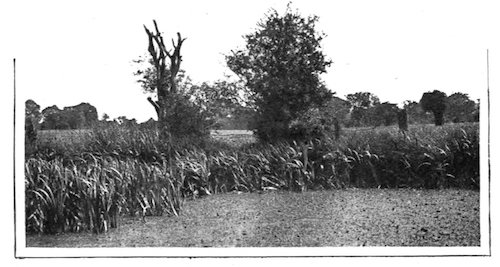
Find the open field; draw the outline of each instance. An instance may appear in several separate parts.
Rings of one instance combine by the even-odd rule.
[[[238,146],[255,143],[257,141],[255,137],[253,135],[252,131],[246,130],[216,130],[212,131],[211,135],[215,140],[222,141],[226,143],[234,146]]]
[[[89,141],[91,137],[92,131],[91,129],[81,129],[79,130],[42,130],[38,132],[38,136],[40,140],[39,143],[46,143],[50,144],[55,143],[78,144],[85,143]],[[256,142],[256,138],[253,136],[252,131],[246,130],[212,130],[211,135],[214,140],[221,141],[234,146],[239,146]]]
[[[101,235],[89,233],[67,233],[55,235],[27,235],[27,246],[32,247],[274,247],[283,246],[288,247],[301,246],[305,247],[328,246],[480,246],[479,209],[479,192],[467,190],[345,189],[296,193],[292,192],[268,191],[261,194],[253,193],[231,193],[214,195],[186,202],[179,217],[146,217],[145,222],[139,217],[120,217],[120,227]]]

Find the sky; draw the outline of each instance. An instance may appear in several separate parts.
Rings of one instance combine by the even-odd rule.
[[[144,121],[156,115],[133,74],[139,67],[132,61],[147,54],[147,36],[142,25],[153,28],[152,20],[156,19],[164,37],[168,40],[178,32],[187,38],[182,47],[182,67],[195,83],[212,82],[232,74],[225,64],[224,55],[245,45],[242,36],[255,31],[257,22],[265,17],[265,13],[272,8],[283,13],[288,2],[279,0],[227,1],[220,0],[142,1],[17,1],[0,2],[0,19],[2,42],[2,65],[16,57],[17,97],[23,101],[31,98],[43,108],[54,104],[60,108],[85,102],[96,106],[100,117],[106,112],[112,119],[122,115]],[[418,101],[423,93],[437,89],[449,94],[456,92],[467,93],[473,99],[483,98],[486,91],[486,50],[498,47],[499,10],[495,1],[403,1],[344,1],[294,0],[291,6],[305,16],[319,15],[317,29],[327,35],[322,44],[323,52],[334,62],[322,78],[328,87],[340,97],[360,91],[370,91],[382,100],[400,104],[406,100]]]

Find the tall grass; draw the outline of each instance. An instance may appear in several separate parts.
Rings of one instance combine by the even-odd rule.
[[[41,149],[25,162],[26,182],[26,223],[28,231],[49,233],[87,230],[102,232],[117,226],[120,214],[147,216],[169,214],[176,215],[180,212],[183,199],[231,191],[253,191],[276,189],[297,191],[352,187],[417,188],[446,188],[450,187],[479,189],[479,124],[461,124],[438,127],[427,125],[413,126],[404,134],[391,127],[376,129],[346,129],[341,138],[337,140],[333,137],[310,141],[306,145],[294,143],[230,145],[211,140],[193,145],[185,141],[175,143],[173,153],[167,153],[167,144],[163,143],[155,131],[146,129],[100,128],[68,142],[47,143],[37,146]]]
[[[104,232],[111,228],[117,227],[119,214],[142,215],[140,216],[170,214],[178,215],[182,206],[181,189],[183,182],[178,176],[174,177],[165,163],[159,164],[148,164],[133,160],[119,160],[112,158],[95,157],[89,153],[80,158],[75,158],[73,163],[65,164],[60,160],[28,159],[25,164],[26,224],[28,232],[58,233],[56,232],[90,230],[96,232]]]
[[[346,147],[344,151],[351,163],[351,167],[361,174],[356,177],[365,177],[364,181],[359,181],[366,186],[407,187],[440,188],[447,187],[472,188],[479,188],[479,131],[478,124],[462,124],[458,125],[447,125],[443,127],[436,127],[428,125],[413,126],[407,134],[402,134],[393,128],[366,131],[359,133],[355,133],[356,137],[344,137],[339,146]]]

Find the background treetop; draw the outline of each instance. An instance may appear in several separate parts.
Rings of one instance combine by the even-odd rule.
[[[435,120],[435,125],[442,125],[444,121],[444,113],[447,107],[446,103],[447,97],[445,93],[438,90],[434,90],[433,92],[427,92],[423,94],[421,99],[420,104],[423,110],[433,112]]]

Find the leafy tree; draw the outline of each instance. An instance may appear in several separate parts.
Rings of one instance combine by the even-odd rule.
[[[67,126],[68,129],[78,129],[84,122],[84,117],[75,110],[71,108],[65,107],[62,111],[60,115],[62,119],[62,120]]]
[[[305,137],[306,140],[310,140],[324,137],[327,134],[332,132],[336,119],[336,117],[328,116],[327,112],[324,108],[320,108],[314,107],[301,114],[298,118],[294,119],[291,123],[291,134],[294,139],[302,139]]]
[[[369,92],[357,92],[353,94],[348,94],[346,97],[347,101],[351,104],[351,108],[350,121],[349,126],[355,126],[370,125],[369,109],[380,103],[379,98],[373,94]]]
[[[418,102],[414,101],[407,100],[404,104],[404,109],[407,111],[408,121],[409,124],[426,124],[431,123],[433,119],[431,114],[424,111]]]
[[[333,117],[337,119],[339,123],[347,124],[348,116],[351,106],[351,104],[347,101],[338,97],[334,96],[333,96],[330,101],[324,104],[324,108],[327,114],[327,116],[329,116]]]
[[[42,117],[43,117],[42,121],[41,128],[45,130],[50,129],[64,129],[68,128],[67,126],[62,119],[61,110],[55,105],[46,108],[42,110]]]
[[[380,103],[380,102],[379,98],[375,95],[369,92],[355,92],[357,93],[347,95],[346,98],[350,103],[353,107],[357,107],[368,108]]]
[[[95,123],[98,121],[98,113],[96,108],[90,104],[88,103],[82,103],[74,107],[81,115],[84,119],[84,124],[81,126],[86,127],[90,127]]]
[[[251,106],[245,106],[241,105],[236,108],[230,118],[228,118],[227,125],[226,129],[236,129],[247,130],[254,129],[256,124],[255,121],[257,117],[256,114],[256,110]]]
[[[98,121],[98,113],[95,107],[88,103],[81,103],[75,106],[65,107],[62,114],[70,128],[71,129],[78,129],[91,127],[91,126]]]
[[[34,101],[30,99],[25,102],[25,116],[30,118],[31,119],[35,121],[33,122],[39,123],[39,122],[41,119],[40,106]]]
[[[447,106],[446,103],[447,98],[446,94],[437,90],[432,91],[434,92],[428,92],[424,93],[420,101],[421,106],[424,111],[428,111],[433,112],[435,125],[438,126],[443,124],[444,114]]]
[[[394,124],[397,120],[397,115],[398,109],[397,105],[387,102],[383,102],[385,103],[380,103],[373,106],[367,109],[367,115],[365,120],[369,125],[376,126],[384,125],[387,126]]]
[[[476,103],[470,99],[467,94],[457,92],[447,97],[447,107],[446,118],[450,121],[454,123],[465,122],[470,121],[474,121],[474,116],[476,108]]]
[[[211,84],[203,83],[200,85],[194,85],[188,90],[189,94],[200,107],[207,112],[207,116],[214,121],[214,128],[223,129],[250,129],[255,118],[255,110],[252,102],[250,99],[250,93],[247,88],[240,82],[231,82],[226,76],[226,80],[219,80]]]
[[[138,77],[137,81],[141,86],[145,94],[156,94],[157,89],[157,81],[159,77],[155,68],[153,59],[149,56],[145,56],[133,61],[139,66],[139,69],[133,74]],[[179,69],[176,75],[174,80],[176,84],[177,91],[183,93],[187,92],[192,85],[191,78],[187,74],[185,70]],[[163,79],[162,86],[169,88],[171,87],[171,80],[166,78],[170,76],[170,71],[167,67],[163,71],[164,73],[161,78]]]
[[[224,80],[219,80],[211,84],[205,82],[200,85],[193,85],[188,89],[188,93],[196,104],[202,108],[206,113],[208,117],[212,119],[215,123],[216,128],[221,127],[223,122],[234,116],[238,110],[240,110],[247,102],[244,98],[245,88],[241,83]]]
[[[320,43],[325,35],[315,30],[315,25],[318,20],[317,16],[302,17],[297,11],[293,12],[289,5],[284,15],[279,15],[277,11],[273,9],[258,24],[255,32],[245,35],[246,45],[245,49],[234,51],[226,57],[227,64],[231,70],[242,78],[252,93],[252,100],[255,104],[257,115],[256,127],[255,132],[261,141],[273,141],[283,138],[290,138],[290,123],[311,108],[322,105],[331,98],[331,94],[320,80],[320,74],[325,73],[331,61],[326,59],[321,49]]]
[[[41,118],[40,107],[35,101],[30,99],[25,102],[25,151],[27,155],[31,154],[36,148],[36,142],[38,135],[38,131],[39,123]]]
[[[45,108],[42,112],[42,118],[43,116],[41,127],[43,129],[74,129],[87,128],[91,126],[98,121],[98,116],[97,109],[90,104],[86,103],[82,103],[75,106],[65,107],[62,111],[55,105]]]

